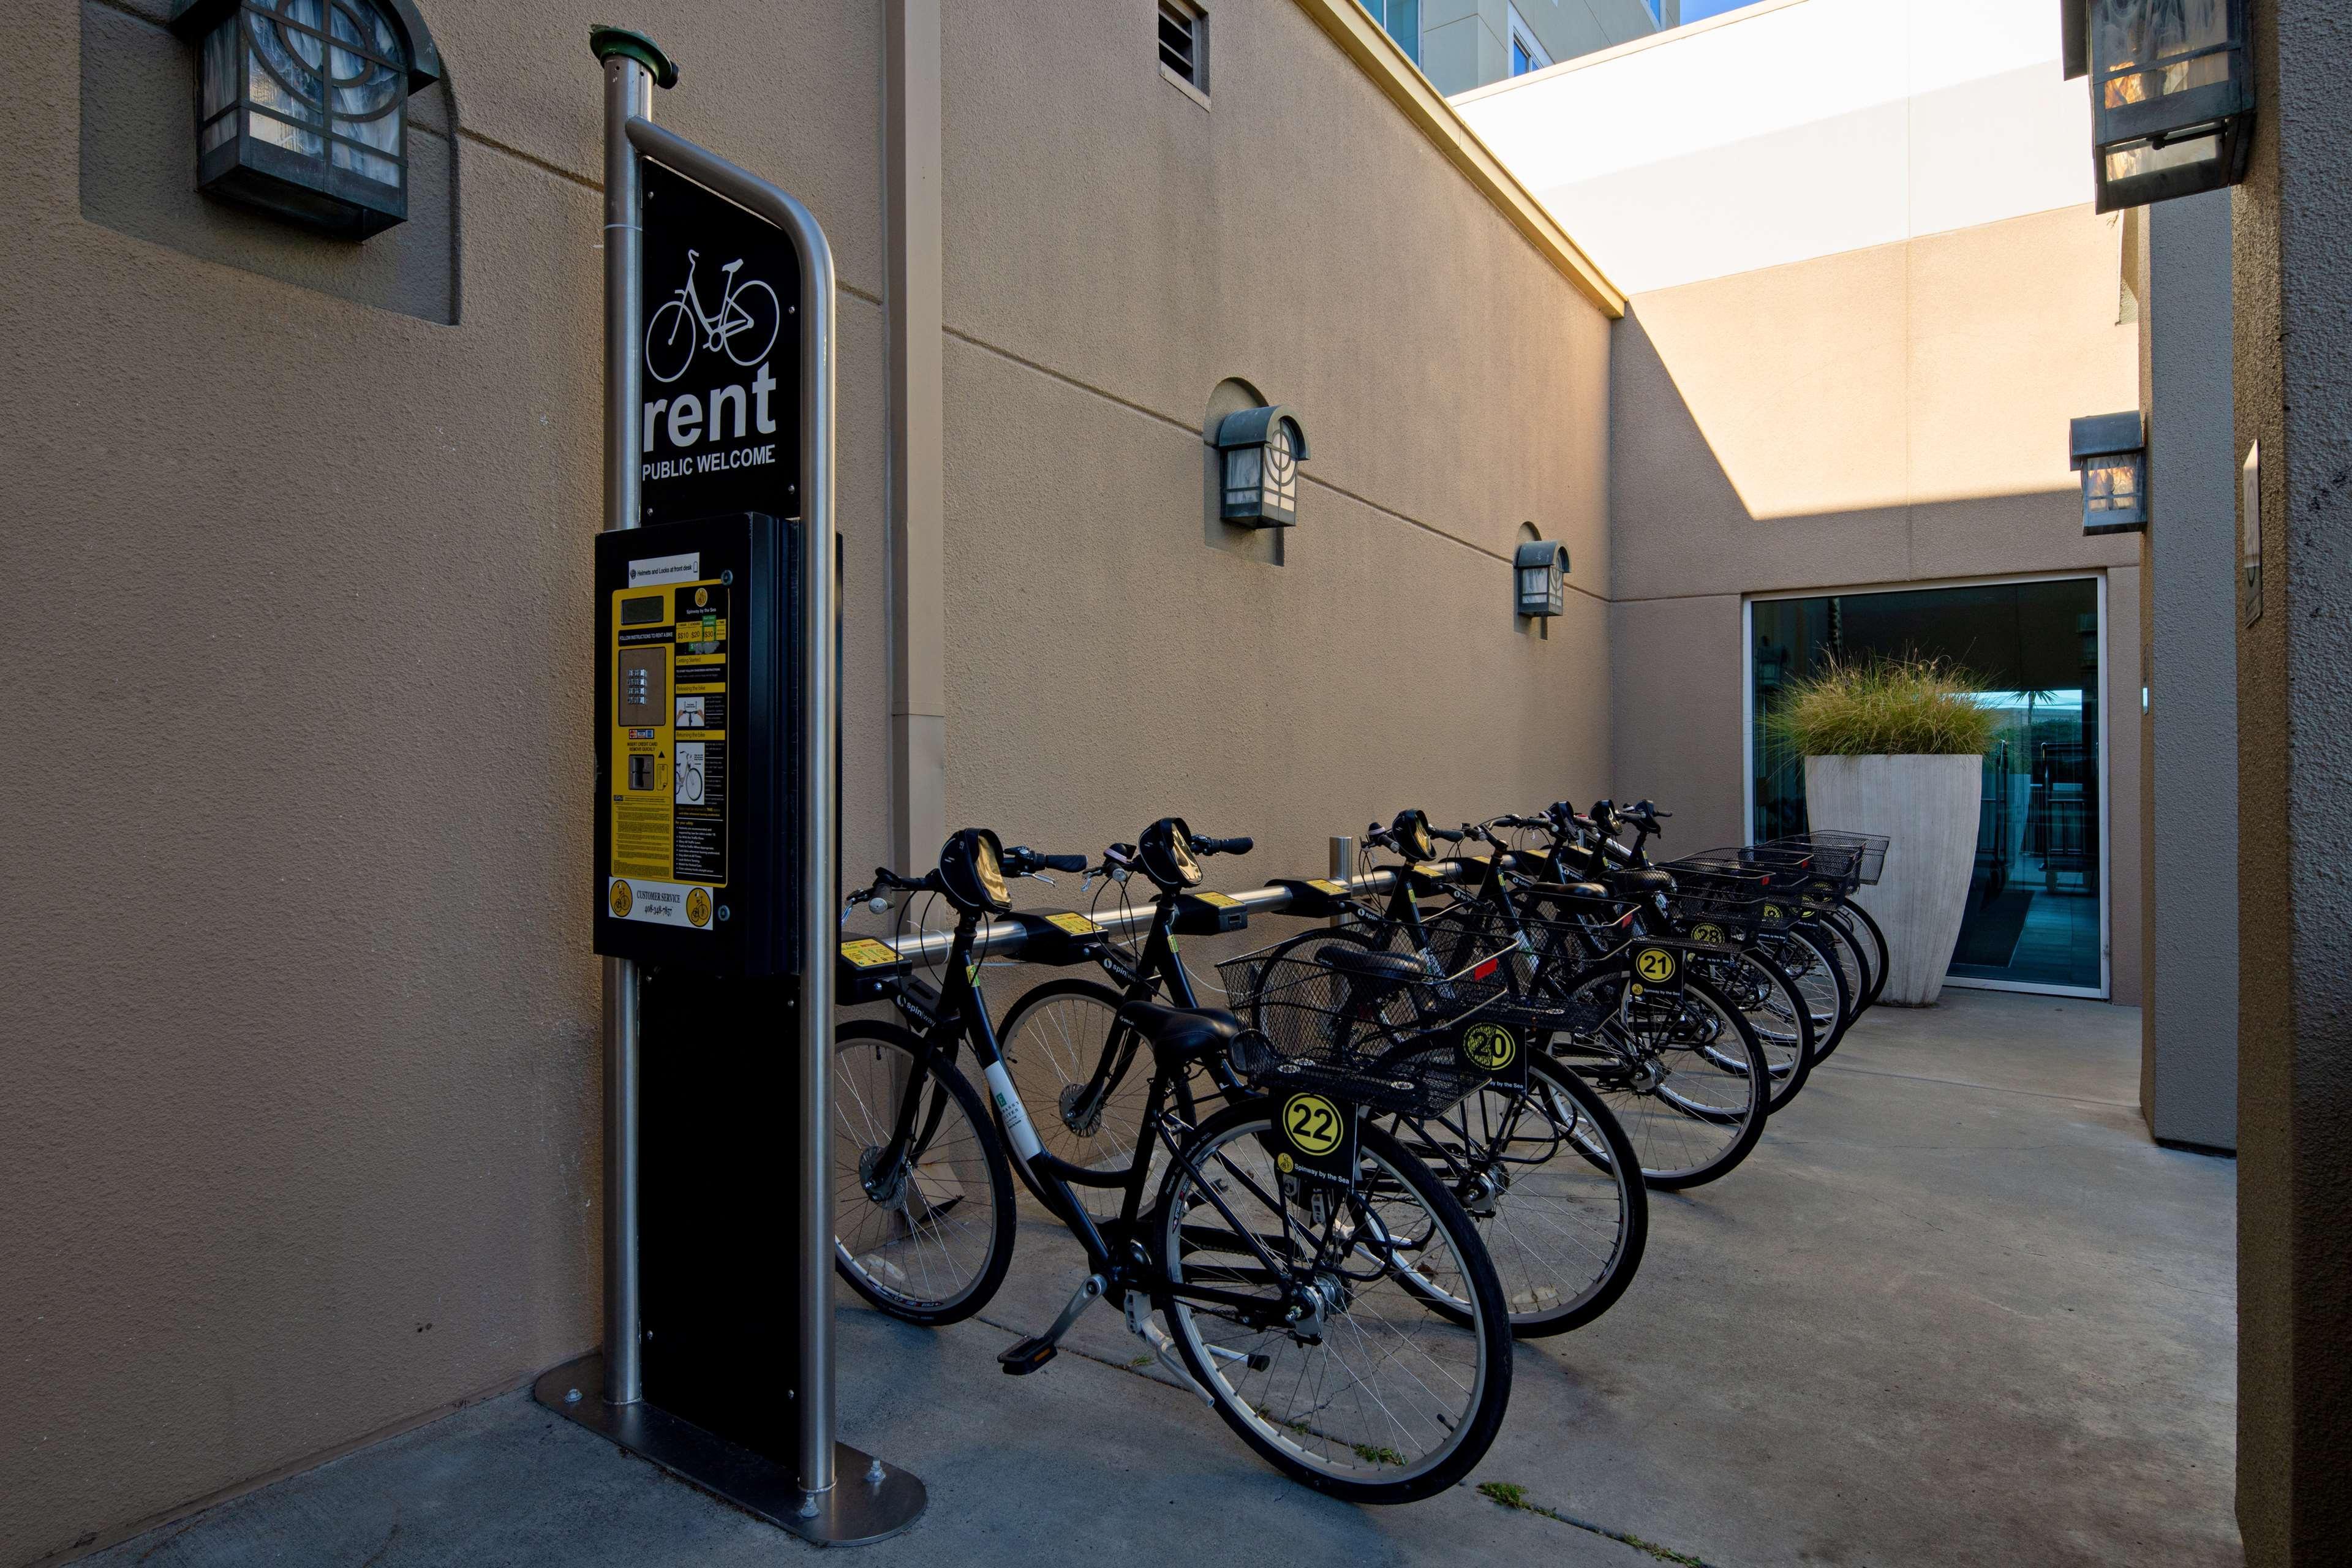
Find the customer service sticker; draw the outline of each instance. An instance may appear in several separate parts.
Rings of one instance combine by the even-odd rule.
[[[613,879],[609,881],[607,907],[614,918],[692,930],[710,930],[711,893],[706,887],[635,879]]]

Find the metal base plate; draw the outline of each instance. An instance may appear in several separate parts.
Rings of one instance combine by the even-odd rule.
[[[649,1404],[614,1405],[604,1400],[604,1359],[599,1352],[546,1372],[534,1384],[533,1398],[551,1409],[754,1515],[819,1545],[854,1545],[878,1542],[908,1530],[927,1508],[928,1491],[917,1478],[844,1444],[835,1444],[836,1485],[826,1493],[803,1492],[787,1468]]]

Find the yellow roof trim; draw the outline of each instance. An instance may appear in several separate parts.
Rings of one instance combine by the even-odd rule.
[[[1624,316],[1626,299],[1541,205],[1525,189],[1384,31],[1355,0],[1295,0],[1298,6],[1313,19],[1520,233],[1585,296],[1612,320]]]

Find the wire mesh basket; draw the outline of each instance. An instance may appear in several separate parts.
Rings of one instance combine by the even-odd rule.
[[[1767,840],[1766,847],[1800,849],[1828,857],[1850,854],[1853,858],[1853,879],[1863,885],[1874,885],[1879,882],[1891,839],[1886,836],[1816,829],[1805,834]]]
[[[1775,902],[1771,873],[1752,867],[1731,864],[1686,865],[1677,862],[1665,867],[1675,878],[1675,890],[1667,896],[1675,918],[1701,940],[1737,942],[1754,932],[1785,931],[1797,916],[1790,902]]]
[[[1255,1086],[1271,1092],[1312,1088],[1379,1110],[1407,1116],[1434,1115],[1467,1097],[1490,1079],[1460,1048],[1464,1026],[1507,994],[1506,953],[1489,953],[1451,973],[1435,974],[1414,955],[1380,952],[1338,940],[1318,947],[1245,954],[1217,965],[1231,1007],[1250,1031],[1235,1045],[1234,1064]]]

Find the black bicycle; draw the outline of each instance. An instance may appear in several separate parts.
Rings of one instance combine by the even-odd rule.
[[[1469,1094],[1427,1114],[1389,1116],[1384,1125],[1443,1176],[1475,1222],[1502,1280],[1514,1334],[1525,1338],[1565,1332],[1594,1321],[1622,1296],[1638,1271],[1646,1243],[1647,1205],[1635,1150],[1598,1091],[1550,1058],[1533,1052],[1519,1071],[1506,1058]],[[1098,960],[1115,984],[1080,978],[1050,979],[1027,991],[1006,1010],[999,1038],[1023,1097],[1042,1108],[1039,1139],[1052,1154],[1091,1170],[1119,1174],[1134,1158],[1149,1075],[1136,1032],[1120,1020],[1127,1003],[1158,998],[1197,1007],[1194,982],[1180,954],[1182,934],[1234,927],[1242,911],[1222,894],[1200,892],[1205,857],[1249,853],[1253,840],[1204,837],[1173,816],[1152,823],[1135,845],[1113,845],[1087,879],[1115,894],[1127,915],[1137,878],[1151,889],[1150,915],[1130,945],[1106,944]],[[1318,1004],[1362,988],[1360,977],[1325,966],[1288,970],[1276,962],[1297,950],[1286,943],[1218,965],[1224,989],[1283,1052],[1288,1032]],[[1277,882],[1291,892],[1290,914],[1328,914],[1338,884],[1310,880]],[[1228,1100],[1240,1090],[1228,1066],[1214,1059],[1200,1067],[1204,1088]],[[1492,1053],[1522,1050],[1518,1034],[1486,1037]],[[1116,1191],[1077,1187],[1098,1215]],[[1465,953],[1457,968],[1472,967],[1479,955]]]
[[[1048,1154],[1003,1058],[977,983],[982,921],[1013,918],[1004,878],[1085,866],[1082,858],[1003,848],[992,832],[966,828],[947,842],[939,867],[918,880],[882,871],[848,906],[898,892],[937,892],[957,911],[941,984],[928,985],[893,945],[866,937],[842,943],[845,998],[895,1001],[910,1024],[863,1018],[840,1025],[835,1063],[837,1268],[877,1309],[915,1323],[950,1322],[981,1310],[1002,1281],[1012,1253],[1014,1220],[1010,1163],[1018,1163],[1083,1248],[1088,1273],[1054,1325],[999,1355],[1005,1372],[1022,1375],[1045,1365],[1080,1313],[1106,1297],[1123,1307],[1129,1326],[1263,1458],[1307,1485],[1360,1502],[1401,1502],[1429,1496],[1460,1480],[1490,1447],[1507,1407],[1512,1368],[1507,1314],[1496,1272],[1471,1221],[1444,1183],[1366,1112],[1446,1091],[1417,1064],[1459,1043],[1349,1018],[1318,1063],[1284,1060],[1229,1014],[1129,1001],[1119,1013],[1150,1058],[1137,1152],[1119,1173]],[[1197,1066],[1221,1058],[1257,1093],[1202,1116],[1189,1089]],[[958,1058],[971,1050],[1013,1145],[1010,1160]],[[1117,1212],[1097,1220],[1075,1188],[1116,1187]],[[1073,961],[1087,949],[1086,933],[1067,931]]]
[[[1452,896],[1446,866],[1436,859],[1438,841],[1459,844],[1464,834],[1432,827],[1418,809],[1367,828],[1361,848],[1368,868],[1375,850],[1402,856],[1386,904],[1377,908],[1350,900],[1341,929],[1307,932],[1270,951],[1274,956],[1303,958],[1345,944],[1412,955],[1431,974],[1446,973],[1459,958],[1484,949],[1506,948],[1507,1009],[1546,1055],[1591,1089],[1622,1130],[1647,1185],[1675,1190],[1718,1179],[1752,1152],[1769,1114],[1770,1067],[1748,1023],[1728,998],[1692,969],[1693,943],[1639,931],[1625,896],[1597,885],[1520,882],[1505,907]],[[1613,1159],[1604,1144],[1578,1137],[1571,1142],[1590,1163]],[[1423,899],[1446,899],[1435,912],[1424,912]],[[1483,877],[1497,869],[1472,859]]]

